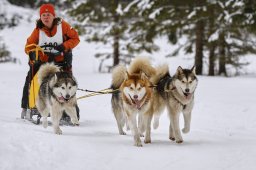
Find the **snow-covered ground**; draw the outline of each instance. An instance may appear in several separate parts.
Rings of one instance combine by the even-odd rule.
[[[254,170],[256,165],[255,161],[256,153],[256,114],[255,95],[256,97],[255,55],[247,58],[253,62],[246,68],[250,75],[230,78],[198,76],[199,82],[195,98],[195,107],[192,114],[191,132],[183,136],[184,144],[176,144],[168,139],[168,130],[169,122],[166,112],[161,116],[159,129],[152,131],[152,144],[144,144],[142,148],[134,147],[130,130],[125,137],[119,135],[110,104],[111,95],[101,95],[79,100],[81,118],[79,127],[62,126],[63,135],[55,135],[51,126],[45,129],[40,125],[35,125],[26,120],[20,119],[20,107],[22,90],[26,73],[28,69],[27,62],[27,57],[24,53],[25,42],[35,24],[24,22],[17,28],[0,32],[13,55],[21,60],[21,64],[0,64],[0,87],[1,91],[0,104],[0,170],[42,170],[55,169],[66,170],[70,169],[85,170],[135,170],[139,169],[156,170],[176,169],[183,170],[189,169],[196,170]],[[78,81],[80,88],[99,90],[109,87],[111,80],[111,74],[97,74],[97,66],[93,54],[101,50],[101,46],[86,44],[81,37],[81,42],[74,52],[74,73]],[[194,60],[188,60],[184,57],[165,59],[163,55],[169,53],[170,47],[164,47],[162,51],[154,54],[154,64],[168,62],[172,72],[180,65],[186,67],[192,66]],[[78,92],[78,97],[85,94],[82,92]]]

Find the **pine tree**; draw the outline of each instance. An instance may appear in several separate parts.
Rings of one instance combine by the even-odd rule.
[[[18,6],[21,6],[26,7],[24,6],[34,7],[36,2],[35,0],[8,0],[10,3]]]
[[[10,52],[8,51],[6,46],[4,42],[2,42],[2,38],[0,36],[0,63],[5,62],[7,62],[11,60],[12,58],[10,56]]]
[[[225,74],[227,77],[228,73],[226,69],[227,65],[230,65],[237,70],[236,74],[240,73],[238,71],[241,67],[247,63],[241,62],[241,58],[246,54],[251,53],[255,53],[255,48],[250,42],[250,38],[248,35],[248,29],[250,26],[250,16],[245,13],[246,4],[246,0],[236,0],[232,1],[224,2],[219,1],[216,3],[218,11],[216,18],[220,19],[217,27],[217,31],[219,35],[218,41],[219,49],[219,68],[218,75]]]
[[[240,62],[242,56],[248,53],[255,53],[255,44],[253,39],[248,35],[253,32],[248,32],[248,29],[255,29],[255,4],[245,0],[223,1],[219,0],[213,1],[205,1],[192,1],[189,7],[182,3],[175,5],[175,8],[183,9],[183,11],[174,14],[185,24],[176,24],[177,28],[174,30],[181,30],[182,35],[186,35],[187,41],[183,48],[179,48],[175,53],[179,52],[181,49],[187,52],[193,52],[193,46],[195,46],[195,66],[197,67],[196,74],[203,74],[203,65],[205,60],[202,60],[208,50],[209,55],[208,59],[209,63],[208,75],[215,75],[216,64],[218,60],[218,74],[228,75],[228,72],[225,66],[230,65],[237,70],[247,63]],[[244,12],[249,10],[249,14]],[[175,36],[179,41],[179,36]],[[245,4],[249,2],[249,6]]]
[[[105,59],[113,58],[113,64],[110,68],[120,63],[128,64],[135,55],[137,53],[144,51],[150,52],[160,49],[153,43],[153,38],[156,34],[154,30],[155,23],[149,20],[144,18],[143,15],[137,5],[138,5],[139,1],[123,0],[112,0],[108,1],[100,0],[88,0],[86,3],[82,3],[77,6],[70,12],[71,16],[74,16],[79,23],[78,24],[81,33],[85,33],[87,36],[87,41],[89,42],[93,41],[96,42],[100,42],[106,45],[112,45],[112,53],[99,53],[95,56],[101,60],[101,66]]]
[[[94,36],[89,36],[88,40],[102,42],[107,44],[111,43],[113,47],[113,54],[98,54],[97,57],[114,58],[113,65],[119,63],[120,56],[132,55],[143,50],[150,52],[160,49],[155,43],[155,38],[161,36],[167,36],[171,44],[179,44],[179,41],[185,36],[187,41],[177,48],[168,56],[177,55],[181,49],[187,53],[194,53],[196,70],[197,74],[203,74],[203,70],[208,70],[208,75],[222,74],[228,76],[229,72],[226,65],[231,66],[238,71],[245,63],[241,63],[241,57],[248,53],[255,53],[255,41],[251,35],[256,33],[256,17],[255,2],[250,0],[242,0],[224,1],[220,0],[210,1],[202,0],[196,1],[186,0],[182,1],[178,0],[171,1],[167,0],[149,0],[145,1],[135,0],[131,1],[127,0],[113,0],[109,1],[97,0],[88,0],[88,2],[78,5],[71,13],[79,22],[83,22],[87,33]],[[120,57],[123,60],[128,57]],[[126,54],[122,53],[126,50]]]
[[[89,42],[93,41],[94,42],[100,42],[104,44],[111,45],[113,52],[111,53],[108,52],[104,53],[97,53],[96,56],[97,58],[101,59],[102,63],[105,59],[113,58],[113,66],[119,64],[121,55],[125,59],[125,54],[120,53],[120,48],[123,48],[122,44],[119,43],[126,38],[124,32],[127,30],[128,24],[126,16],[123,13],[122,9],[127,3],[126,1],[116,0],[111,0],[107,1],[103,0],[88,0],[88,1],[80,4],[70,11],[70,15],[76,18],[80,32],[81,33],[85,33],[87,36],[87,41]],[[100,72],[102,68],[100,66],[99,70]]]
[[[5,62],[10,59],[10,53],[7,48],[5,44],[2,39],[2,37],[0,37],[0,63]],[[5,13],[0,13],[0,31],[6,27],[8,26],[8,20]]]

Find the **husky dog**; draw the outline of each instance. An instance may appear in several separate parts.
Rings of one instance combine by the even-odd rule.
[[[53,64],[48,63],[41,66],[38,72],[38,78],[40,87],[38,97],[36,101],[36,105],[38,110],[43,118],[43,127],[47,128],[48,124],[47,118],[50,112],[51,117],[55,134],[62,134],[59,124],[61,118],[64,111],[69,115],[73,124],[79,125],[76,111],[76,107],[77,101],[76,99],[77,83],[74,77],[69,73],[65,72],[61,72],[59,67]]]
[[[174,141],[174,140],[178,143],[182,143],[183,141],[180,130],[179,121],[180,114],[182,111],[184,118],[184,127],[182,130],[183,133],[187,133],[190,131],[191,113],[193,108],[194,102],[194,93],[197,86],[198,82],[195,71],[195,66],[190,69],[184,69],[179,66],[174,76],[171,77],[168,70],[169,70],[168,66],[163,66],[156,68],[157,72],[155,76],[151,78],[152,83],[157,84],[156,93],[159,94],[164,101],[167,108],[170,120],[169,131],[169,139]],[[155,114],[154,119],[154,128],[157,128],[159,123],[159,115]]]
[[[111,104],[112,102],[112,107],[117,123],[119,134],[124,135],[123,127],[125,123],[128,123],[128,127],[131,128],[132,132],[134,136],[134,146],[142,146],[141,139],[140,141],[140,136],[142,136],[143,116],[149,114],[150,114],[151,105],[152,101],[152,85],[149,80],[150,77],[155,74],[155,69],[151,65],[147,58],[136,58],[131,64],[127,70],[124,66],[119,65],[113,69],[112,78],[112,89],[119,89],[120,93],[116,93],[112,95]],[[139,119],[137,122],[137,115],[139,115]]]

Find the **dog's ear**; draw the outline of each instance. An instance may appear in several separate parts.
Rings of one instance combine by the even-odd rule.
[[[145,73],[141,71],[140,74],[141,79],[144,80],[148,79],[148,77]]]
[[[49,86],[52,87],[56,84],[57,80],[57,75],[55,73],[54,75],[49,82]]]
[[[127,72],[129,71],[126,71],[125,78],[125,80],[128,80],[130,76],[131,75]]]
[[[177,74],[182,74],[183,73],[183,69],[180,65],[177,69],[176,74],[179,75]]]
[[[196,74],[196,67],[194,65],[191,69],[191,71],[195,76]]]
[[[71,77],[74,83],[74,85],[78,86],[78,84],[76,78],[72,75]]]

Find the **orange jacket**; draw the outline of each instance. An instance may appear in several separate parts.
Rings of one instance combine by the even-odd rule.
[[[68,23],[63,20],[62,21],[62,26],[63,40],[63,44],[65,48],[65,51],[68,51],[72,49],[76,46],[77,46],[80,41],[77,31],[71,27]],[[28,38],[25,47],[28,45],[33,44],[38,44],[39,42],[39,28],[35,28],[32,33]],[[54,25],[53,29],[51,30],[50,30],[45,27],[44,26],[41,30],[43,31],[50,37],[55,35],[57,31],[57,25]],[[31,49],[27,49],[25,48],[25,53],[28,54],[28,51]]]

